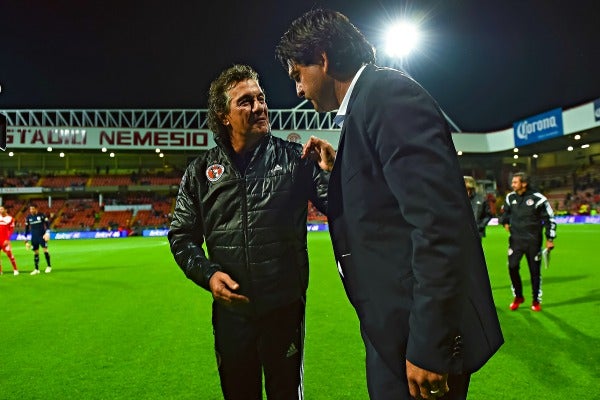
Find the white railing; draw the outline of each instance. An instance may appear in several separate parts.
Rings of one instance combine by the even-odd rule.
[[[7,109],[0,112],[6,116],[8,126],[30,126],[82,128],[88,127],[109,128],[145,128],[198,129],[208,129],[207,122],[207,116],[208,110],[204,109],[54,109],[36,110],[21,109],[15,110]],[[313,110],[296,108],[287,110],[269,110],[272,130],[335,130],[339,128],[333,123],[333,113],[318,113]]]

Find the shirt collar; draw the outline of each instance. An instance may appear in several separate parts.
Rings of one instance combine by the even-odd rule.
[[[363,65],[357,72],[354,77],[341,103],[336,115],[332,121],[341,128],[343,124],[346,114],[348,103],[355,85],[362,72],[367,65]]]

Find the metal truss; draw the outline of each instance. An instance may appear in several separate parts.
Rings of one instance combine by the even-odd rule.
[[[208,110],[204,109],[60,109],[32,110],[22,109],[18,110],[0,110],[0,113],[5,114],[7,121],[7,126],[31,126],[81,128],[89,127],[108,128],[142,128],[165,129],[191,129],[195,130],[208,129],[207,122]],[[269,110],[272,130],[334,130],[339,129],[333,122],[333,113],[318,113],[311,109],[296,108],[285,110]]]

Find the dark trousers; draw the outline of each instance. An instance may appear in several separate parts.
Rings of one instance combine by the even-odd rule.
[[[402,363],[403,367],[401,377],[395,374],[381,357],[370,341],[365,332],[361,328],[361,333],[366,350],[366,369],[368,393],[371,400],[412,400],[409,391],[405,367],[405,362]],[[468,388],[470,380],[470,374],[463,374],[459,375],[449,375],[447,383],[450,389],[448,393],[437,399],[444,400],[465,400],[467,397]]]
[[[519,270],[520,270],[520,261],[524,255],[528,264],[530,274],[532,289],[532,301],[541,301],[541,242],[537,241],[523,241],[515,240],[511,237],[509,240],[509,252],[508,259],[509,273],[512,285],[514,296],[519,297],[523,297],[523,288]]]
[[[260,317],[249,317],[234,313],[217,303],[213,303],[213,324],[215,339],[215,347],[222,390],[226,400],[262,400],[262,376],[264,372],[266,393],[269,400],[303,400],[303,364],[305,303],[302,299],[292,304],[282,307]]]

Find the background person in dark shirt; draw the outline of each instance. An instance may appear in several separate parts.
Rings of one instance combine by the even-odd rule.
[[[50,255],[48,251],[48,242],[50,238],[50,223],[45,214],[38,212],[38,208],[35,204],[31,204],[29,208],[29,213],[26,217],[25,226],[26,230],[25,233],[27,236],[31,232],[31,245],[28,239],[25,242],[27,249],[32,248],[34,252],[34,269],[31,273],[31,275],[36,275],[40,273],[39,268],[39,248],[42,247],[46,261],[46,266],[45,273],[50,273],[52,269],[50,259]]]

